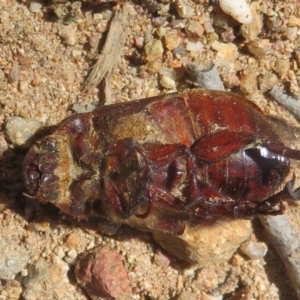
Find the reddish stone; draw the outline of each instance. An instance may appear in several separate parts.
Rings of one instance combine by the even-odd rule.
[[[130,290],[128,276],[123,264],[121,255],[114,249],[110,249],[106,246],[93,249],[87,253],[83,253],[78,260],[75,267],[75,275],[79,283],[86,291],[92,299],[99,299],[99,297],[104,297],[107,299],[127,299],[130,294]]]

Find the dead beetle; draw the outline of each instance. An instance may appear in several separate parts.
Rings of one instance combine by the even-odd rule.
[[[105,217],[113,222],[181,234],[187,226],[200,225],[204,218],[222,217],[239,218],[251,218],[258,215],[275,215],[284,213],[284,207],[278,194],[274,195],[277,188],[281,186],[289,171],[290,166],[289,158],[300,160],[300,151],[291,149],[285,146],[276,134],[258,107],[240,96],[224,92],[199,90],[171,94],[124,103],[100,107],[89,113],[73,116],[63,121],[52,134],[41,139],[29,150],[24,163],[23,174],[25,185],[32,198],[37,198],[44,203],[50,202],[63,212],[80,219],[92,216]],[[289,182],[286,189],[295,196]]]

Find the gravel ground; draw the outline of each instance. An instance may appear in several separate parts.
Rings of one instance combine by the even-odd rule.
[[[98,47],[105,39],[114,10],[122,9],[122,5],[112,8],[111,4],[71,2],[62,3],[36,2],[23,3],[12,0],[0,0],[0,150],[2,154],[0,160],[0,299],[89,299],[88,295],[76,282],[74,275],[74,265],[79,254],[98,246],[107,246],[121,254],[129,281],[129,299],[296,299],[290,280],[285,274],[284,266],[258,220],[253,222],[253,232],[250,241],[266,243],[267,253],[263,258],[251,260],[239,250],[231,260],[201,268],[194,265],[188,265],[164,252],[149,234],[125,226],[113,237],[101,235],[93,230],[81,228],[66,218],[62,218],[54,208],[35,205],[31,200],[25,198],[21,175],[22,163],[26,150],[16,146],[3,135],[7,119],[16,116],[37,121],[44,126],[54,125],[73,113],[72,105],[103,104],[97,88],[82,92],[81,86],[98,56]],[[190,1],[145,0],[128,2],[130,6],[129,33],[120,59],[111,79],[111,102],[118,103],[194,87],[193,79],[187,76],[185,66],[190,63],[207,66],[212,62],[217,66],[226,90],[245,95],[259,106],[268,115],[279,116],[289,124],[287,130],[292,126],[299,126],[295,118],[264,94],[275,85],[295,98],[299,97],[299,78],[300,9],[297,1],[259,1],[251,3],[254,25],[242,25],[223,14],[218,7],[204,0]],[[299,205],[292,205],[287,213],[295,232],[299,233]]]

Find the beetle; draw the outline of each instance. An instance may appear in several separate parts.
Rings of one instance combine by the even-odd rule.
[[[282,186],[290,168],[289,158],[300,160],[300,151],[292,149],[284,145],[258,107],[241,96],[225,92],[196,89],[189,91],[165,95],[123,103],[100,107],[91,112],[73,116],[61,122],[51,134],[37,141],[27,154],[23,166],[24,184],[31,198],[39,199],[43,203],[51,203],[67,214],[78,219],[87,219],[91,217],[104,217],[115,223],[124,223],[142,228],[164,231],[179,235],[183,233],[186,226],[194,226],[200,224],[206,218],[252,218],[259,215],[281,215],[285,210],[280,194],[274,192]],[[293,182],[289,181],[284,190],[293,198],[297,198],[299,192],[292,189]]]

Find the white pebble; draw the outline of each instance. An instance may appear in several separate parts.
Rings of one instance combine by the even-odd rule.
[[[233,17],[234,19],[243,24],[247,24],[251,23],[252,19],[251,9],[245,0],[219,0],[219,2],[220,6],[224,13],[225,13]]]
[[[187,52],[188,51],[198,52],[203,51],[204,47],[202,43],[199,41],[195,42],[191,41],[188,41],[186,45]]]
[[[165,76],[162,76],[160,80],[160,84],[161,84],[163,88],[170,89],[174,89],[176,88],[176,84],[174,80],[169,77]]]
[[[32,1],[31,3],[30,1],[29,10],[33,13],[38,13],[41,9],[43,6],[43,4],[39,1]]]

